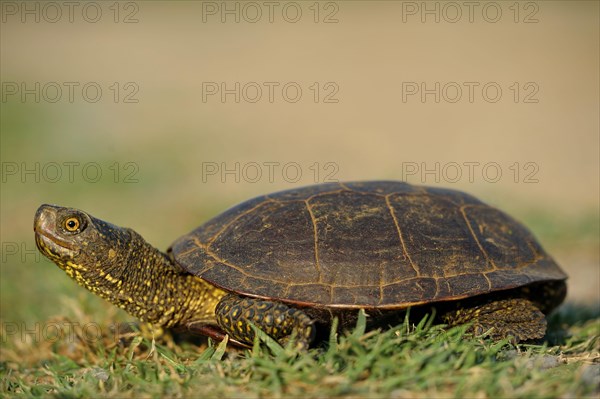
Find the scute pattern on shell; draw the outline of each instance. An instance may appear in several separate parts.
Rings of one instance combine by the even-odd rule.
[[[467,194],[458,191],[418,186],[392,181],[320,184],[259,197],[243,203],[216,217],[197,229],[175,241],[171,248],[175,260],[186,270],[225,290],[245,295],[302,305],[335,308],[369,308],[398,309],[431,302],[455,299],[518,287],[538,282],[564,280],[566,276],[550,256],[546,254],[529,231],[509,216]]]

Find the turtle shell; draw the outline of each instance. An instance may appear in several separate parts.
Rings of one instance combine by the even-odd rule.
[[[367,182],[321,184],[276,193],[255,198],[230,209],[174,242],[170,250],[177,263],[184,269],[218,287],[241,295],[275,300],[296,305],[344,309],[358,308],[398,309],[434,302],[459,299],[538,283],[564,280],[567,276],[543,249],[525,227],[507,215],[467,194],[453,190],[416,186],[401,182],[377,181]]]

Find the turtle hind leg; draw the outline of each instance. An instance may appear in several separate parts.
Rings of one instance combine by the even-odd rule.
[[[493,339],[503,339],[509,337],[516,343],[527,340],[542,339],[545,335],[547,322],[544,315],[537,306],[527,299],[521,298],[512,298],[493,301],[479,305],[459,308],[448,312],[443,315],[444,321],[450,325],[457,325],[472,322],[473,324],[470,331],[476,334],[481,334],[493,328],[490,335]]]
[[[251,326],[253,324],[283,345],[293,337],[299,349],[306,350],[314,338],[315,332],[314,322],[301,310],[293,308],[281,303],[253,298],[241,297],[234,295],[225,295],[217,305],[215,311],[218,325],[234,339],[245,343],[253,344],[255,333]]]

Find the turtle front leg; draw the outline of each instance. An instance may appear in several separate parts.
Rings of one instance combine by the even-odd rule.
[[[476,306],[461,308],[443,314],[444,321],[450,325],[458,325],[473,322],[471,331],[476,334],[481,334],[493,328],[490,336],[495,339],[512,338],[514,343],[522,341],[544,338],[547,324],[544,314],[530,300],[520,298],[499,300]]]
[[[314,338],[315,332],[314,322],[302,311],[277,302],[269,301],[253,298],[241,297],[234,295],[225,295],[217,305],[215,311],[218,325],[234,339],[250,344],[254,341],[255,333],[251,326],[253,324],[280,343],[285,344],[293,335],[299,349],[306,350]]]

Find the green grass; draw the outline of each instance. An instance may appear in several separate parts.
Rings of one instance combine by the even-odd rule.
[[[426,317],[417,326],[406,321],[387,331],[365,331],[365,317],[360,317],[354,331],[338,334],[330,333],[329,340],[301,355],[289,347],[283,348],[267,338],[248,350],[238,350],[210,342],[174,341],[169,334],[154,342],[134,332],[126,339],[115,339],[115,334],[106,328],[119,312],[107,306],[102,313],[88,314],[73,300],[67,316],[49,322],[73,326],[73,334],[66,334],[60,339],[41,339],[2,332],[1,395],[20,397],[64,397],[69,398],[102,397],[241,397],[245,398],[314,397],[458,397],[506,397],[537,398],[598,396],[600,380],[600,317],[583,308],[570,308],[551,317],[547,342],[542,345],[522,345],[516,348],[505,341],[494,342],[485,338],[468,336],[463,327],[449,329],[428,323]],[[98,339],[90,339],[90,329],[84,328],[99,319],[98,326],[104,334]]]

